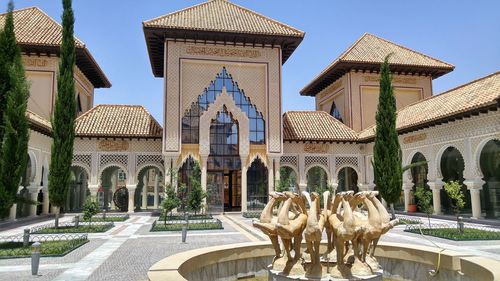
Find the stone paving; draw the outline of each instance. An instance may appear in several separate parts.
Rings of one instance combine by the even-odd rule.
[[[183,251],[217,245],[256,241],[267,241],[267,237],[252,226],[252,219],[243,218],[240,214],[228,214],[221,216],[216,216],[223,222],[224,230],[188,231],[187,243],[181,243],[181,232],[150,232],[152,224],[157,218],[152,217],[148,214],[134,214],[130,219],[124,222],[116,222],[115,227],[104,233],[89,234],[90,242],[77,249],[64,257],[58,257],[42,258],[39,276],[31,276],[30,258],[0,260],[0,280],[12,281],[17,280],[69,280],[73,281],[84,280],[107,280],[140,281],[147,280],[147,272],[150,266],[167,256]],[[463,251],[500,260],[500,241],[475,241],[459,242],[430,237],[424,238],[420,235],[403,232],[405,226],[397,226],[381,239],[385,241],[432,246],[436,245],[446,249]],[[44,222],[0,232],[0,236],[19,234],[26,228],[48,223]],[[439,223],[444,222],[453,224],[454,222],[432,219],[432,223]],[[62,217],[61,222],[70,221],[72,216]]]

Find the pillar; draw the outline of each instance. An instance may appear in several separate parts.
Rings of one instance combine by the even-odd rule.
[[[16,220],[17,204],[13,204],[11,208],[10,209],[9,216],[9,220],[13,221]]]
[[[42,188],[43,196],[43,201],[42,210],[42,214],[47,215],[49,214],[49,202],[50,204],[49,197],[49,193],[47,185]]]
[[[28,188],[28,189],[30,196],[30,200],[37,202],[38,200],[38,195],[40,188],[41,187],[37,186],[33,183],[31,183],[31,184]],[[30,217],[34,217],[36,216],[37,206],[36,204],[31,204],[30,207],[29,215]]]
[[[408,205],[411,204],[411,195],[413,184],[412,182],[404,182],[402,187],[404,192],[404,204],[405,212],[408,212]]]
[[[300,181],[299,184],[299,193],[304,192],[302,191],[307,191],[307,183],[303,181]]]
[[[242,159],[241,174],[241,200],[242,212],[246,212],[247,210],[247,202],[248,198],[247,197],[248,193],[247,180],[247,168],[248,170],[247,163],[246,159]]]
[[[484,183],[484,181],[480,178],[475,178],[473,179],[467,179],[463,182],[467,187],[467,188],[470,192],[471,196],[472,214],[472,218],[477,219],[481,218],[481,207],[480,196],[480,192]]]
[[[142,200],[141,209],[146,210],[147,208],[147,193],[148,185],[146,172],[143,177],[142,194]]]
[[[443,186],[442,180],[438,179],[436,181],[432,182],[428,182],[427,184],[430,188],[432,191],[433,199],[433,203],[434,215],[438,215],[442,214],[441,207],[441,202],[440,193]]]
[[[128,185],[127,183],[126,187],[128,191],[129,202],[128,203],[128,213],[134,213],[135,205],[135,191],[137,187],[137,185]]]
[[[88,187],[92,198],[93,200],[97,200],[97,194],[99,187],[99,185],[90,184]]]
[[[155,172],[154,187],[154,209],[158,209],[159,201],[159,172],[157,171]]]
[[[274,191],[274,184],[275,186],[274,177],[274,172],[273,161],[271,158],[268,165],[268,191],[269,193]]]

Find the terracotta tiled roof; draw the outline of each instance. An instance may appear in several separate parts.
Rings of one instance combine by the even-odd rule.
[[[62,27],[60,24],[37,7],[31,7],[13,11],[14,21],[14,30],[17,42],[23,51],[28,52],[53,52],[58,53],[62,40]],[[105,75],[88,50],[83,42],[79,39],[75,37],[75,46],[77,50],[77,65],[92,83],[96,87],[111,87],[110,83]],[[0,29],[4,26],[6,13],[0,14]]]
[[[431,125],[438,124],[451,120],[476,111],[484,111],[493,108],[497,108],[500,104],[500,71],[449,90],[441,94],[430,97],[400,109],[398,113],[396,126],[399,133],[411,131]],[[375,133],[375,126],[372,126],[359,133],[359,139],[365,139],[373,138]]]
[[[305,33],[302,31],[225,0],[212,0],[143,22],[143,27],[153,73],[157,77],[163,77],[165,39],[175,39],[202,42],[219,42],[258,46],[267,45],[281,46],[282,64],[288,59],[303,39]]]
[[[291,111],[285,113],[283,117],[283,126],[284,140],[289,141],[357,141],[357,136],[356,132],[331,116],[327,113],[322,111]]]
[[[26,114],[27,118],[31,128],[36,130],[41,131],[44,133],[49,134],[52,132],[52,127],[50,121],[47,120],[33,112],[27,109]]]
[[[225,32],[289,36],[304,37],[304,32],[282,23],[264,16],[253,11],[230,2],[226,0],[212,0],[143,22],[145,27],[154,27],[178,29],[196,30]]]
[[[76,136],[81,137],[122,137],[145,138],[162,138],[162,128],[159,124],[143,106],[131,105],[98,105],[77,118],[75,123],[75,128]]]
[[[305,87],[301,91],[301,95],[315,95],[320,91],[333,82],[350,69],[366,69],[378,71],[380,65],[388,54],[392,54],[389,60],[392,71],[411,72],[418,72],[432,75],[435,78],[440,76],[453,70],[454,66],[450,64],[397,44],[371,34],[366,33],[354,43],[354,44],[345,51]]]

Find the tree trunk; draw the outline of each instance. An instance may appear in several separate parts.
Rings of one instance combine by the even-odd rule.
[[[393,202],[392,204],[391,202],[390,206],[392,218],[393,220],[396,219],[395,211],[394,206]]]
[[[60,207],[55,207],[55,227],[56,229],[59,228],[59,221],[60,211]]]

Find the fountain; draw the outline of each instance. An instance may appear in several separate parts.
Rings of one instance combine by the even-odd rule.
[[[382,280],[383,271],[374,255],[377,244],[381,236],[397,224],[398,220],[391,220],[390,216],[383,205],[376,197],[378,191],[351,192],[341,192],[331,196],[328,191],[321,194],[304,192],[300,195],[292,192],[279,193],[275,192],[270,194],[271,198],[262,213],[259,220],[254,221],[253,225],[268,235],[272,243],[275,253],[273,262],[268,266],[270,281],[302,280]],[[324,253],[320,253],[320,245],[322,238],[324,230],[327,236],[327,247]],[[301,245],[303,238],[308,246],[305,252],[301,253]],[[273,216],[273,210],[275,205],[279,205],[277,215]],[[323,207],[321,211],[321,195],[323,200]],[[361,212],[362,207],[367,213]],[[309,210],[305,207],[308,202]],[[283,256],[281,246],[285,252]]]

